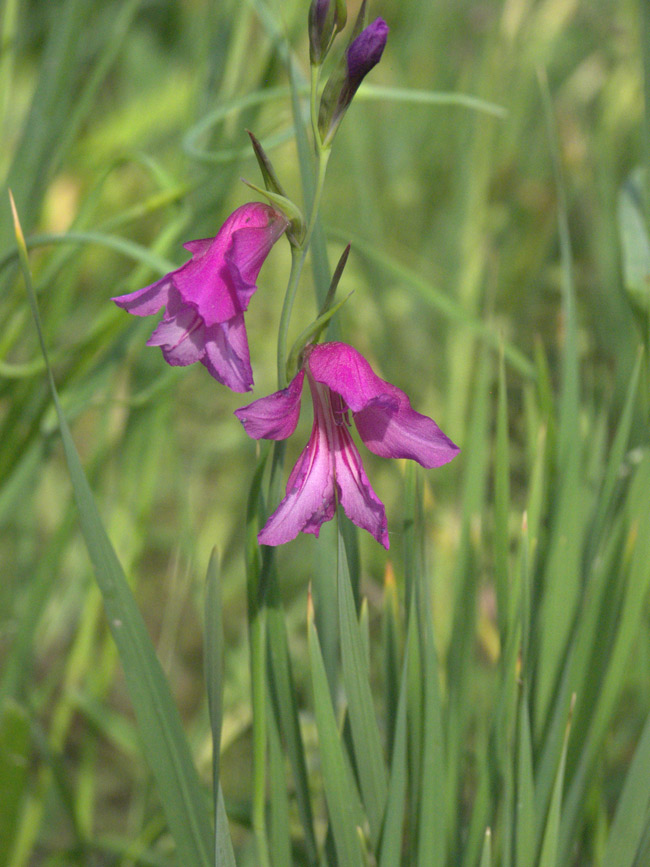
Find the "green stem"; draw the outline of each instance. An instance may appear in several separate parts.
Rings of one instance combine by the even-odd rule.
[[[287,384],[286,358],[287,354],[287,339],[290,320],[297,289],[309,246],[315,226],[322,194],[328,161],[331,152],[329,148],[318,151],[318,172],[312,209],[304,238],[299,247],[292,247],[292,257],[291,270],[283,304],[278,335],[277,358],[278,386],[283,389]]]

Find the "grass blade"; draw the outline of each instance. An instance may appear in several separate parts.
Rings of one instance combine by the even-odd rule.
[[[569,735],[571,727],[572,710],[575,699],[575,693],[572,698],[569,713],[569,718],[566,725],[563,746],[560,759],[555,778],[551,800],[547,817],[539,863],[539,867],[556,867],[562,802],[562,794],[564,782],[564,775]]]
[[[353,776],[344,752],[331,701],[329,687],[314,623],[313,606],[310,599],[308,605],[308,635],[316,724],[318,735],[324,788],[338,860],[341,867],[363,867],[357,828],[363,828],[365,823],[361,803]]]
[[[518,726],[517,769],[517,791],[515,827],[515,862],[518,867],[533,867],[535,852],[535,811],[532,745],[528,707],[527,692],[524,686],[520,699]]]
[[[350,582],[345,549],[340,533],[338,540],[337,585],[343,677],[348,705],[348,711],[354,747],[355,762],[358,772],[363,801],[370,826],[370,833],[373,849],[378,844],[387,796],[387,778],[368,675],[365,652],[357,618]]]
[[[494,505],[495,515],[495,537],[494,541],[495,561],[494,566],[497,603],[497,618],[502,648],[505,648],[509,630],[512,625],[509,621],[508,613],[511,608],[508,603],[509,595],[509,574],[508,567],[509,545],[509,510],[510,502],[509,479],[508,416],[505,367],[502,356],[499,367],[499,376],[495,468],[495,501]]]
[[[188,865],[211,865],[212,828],[204,797],[176,706],[153,646],[118,559],[107,535],[85,475],[61,406],[46,351],[22,233],[12,200],[17,240],[24,277],[41,347],[47,366],[47,372],[84,537],[103,599],[109,625],[123,665],[127,685],[137,720],[145,757],[156,781],[158,791],[171,833],[177,845],[180,860]]]
[[[409,649],[412,645],[410,638],[414,628],[415,614],[410,621],[402,670],[394,733],[392,755],[384,824],[381,843],[381,850],[378,867],[393,867],[399,863],[402,846],[402,832],[408,780],[407,751],[407,705],[408,683]]]
[[[276,721],[273,715],[270,711],[267,716],[268,720],[269,783],[270,792],[269,837],[271,863],[276,867],[291,867],[292,863],[291,852],[291,843],[289,823],[289,801],[285,776],[284,757]]]
[[[18,818],[28,780],[29,761],[31,749],[31,739],[28,719],[24,711],[14,701],[8,701],[1,707],[0,720],[0,789],[2,793],[0,800],[0,864],[7,864],[18,826]]]
[[[650,777],[650,716],[645,725],[631,765],[627,773],[622,793],[619,799],[602,861],[603,867],[634,867],[636,857],[640,847],[647,824],[650,805],[650,788],[648,784]]]
[[[421,584],[421,591],[416,620],[418,626],[423,678],[423,715],[421,760],[422,764],[421,794],[419,805],[419,821],[417,861],[418,867],[444,867],[447,855],[446,786],[444,742],[437,653],[434,644],[429,598],[425,588]]]
[[[488,827],[485,832],[484,843],[480,863],[480,867],[491,867],[492,863],[491,831]]]
[[[206,686],[212,738],[213,795],[215,822],[215,867],[230,867],[235,864],[233,850],[220,782],[220,755],[222,712],[223,670],[223,629],[221,587],[218,556],[214,549],[209,562],[206,578],[206,590],[204,640],[204,658]]]

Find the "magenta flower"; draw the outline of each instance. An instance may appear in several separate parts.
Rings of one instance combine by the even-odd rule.
[[[306,374],[311,391],[314,410],[314,421],[310,439],[289,476],[285,496],[258,535],[259,542],[266,545],[279,545],[295,538],[300,531],[318,534],[322,524],[333,518],[337,502],[355,524],[371,533],[385,548],[389,547],[385,509],[370,485],[364,471],[360,455],[350,435],[349,410],[362,440],[371,451],[383,457],[414,459],[427,468],[438,467],[450,461],[460,450],[431,419],[413,410],[408,397],[403,391],[378,377],[363,356],[348,344],[332,342],[306,348],[302,368],[287,388],[253,402],[235,412],[250,437],[280,440],[292,435],[298,422],[303,381]]]
[[[253,380],[243,314],[256,290],[256,278],[271,248],[288,227],[288,221],[285,216],[266,204],[250,203],[240,207],[229,216],[215,237],[187,242],[184,247],[192,253],[192,259],[149,286],[129,294],[112,298],[116,304],[134,315],[145,316],[153,314],[165,306],[165,314],[146,344],[152,346],[160,346],[165,360],[171,365],[186,365],[200,361],[215,379],[237,392],[251,391]]]

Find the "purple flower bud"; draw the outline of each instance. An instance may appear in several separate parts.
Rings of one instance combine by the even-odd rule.
[[[385,47],[389,30],[388,26],[382,18],[377,18],[354,38],[346,50],[345,57],[338,69],[333,72],[323,92],[319,114],[319,127],[323,144],[328,144],[332,139],[346,111],[365,76],[380,60]]]
[[[309,31],[311,64],[318,65],[322,62],[330,47],[335,34],[344,28],[347,18],[347,12],[344,0],[312,0],[309,12]]]
[[[380,60],[385,47],[389,30],[388,26],[382,18],[378,18],[364,29],[350,45],[346,51],[348,104],[365,76]]]

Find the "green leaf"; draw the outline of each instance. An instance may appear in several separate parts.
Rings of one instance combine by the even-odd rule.
[[[480,867],[491,867],[492,863],[491,829],[487,828],[485,832],[484,843],[480,863]]]
[[[31,740],[28,717],[23,709],[13,701],[6,701],[2,707],[0,717],[0,790],[3,794],[0,798],[0,864],[8,864],[10,854],[18,825],[18,820],[28,779],[29,764],[31,748]]]
[[[285,743],[294,778],[296,799],[304,835],[307,860],[310,865],[316,865],[318,860],[307,769],[296,698],[298,692],[293,678],[286,631],[286,621],[279,594],[275,572],[270,576],[270,583],[267,595],[267,629],[271,683],[271,691],[274,710],[278,720],[278,726]]]
[[[467,108],[501,118],[507,117],[508,111],[503,107],[471,95],[452,92],[429,91],[412,88],[398,88],[374,85],[363,83],[355,96],[355,101],[367,100],[372,101],[394,101],[406,104],[441,106],[454,106]]]
[[[446,862],[447,845],[446,798],[446,772],[442,714],[439,683],[438,661],[433,638],[433,629],[428,594],[422,586],[417,612],[416,621],[418,626],[423,682],[422,768],[419,809],[417,867],[442,867]]]
[[[313,606],[310,598],[308,610],[308,635],[315,714],[321,760],[321,771],[333,836],[340,867],[364,867],[356,828],[363,828],[366,822],[355,782],[344,752],[331,701],[328,682],[322,658],[318,637],[314,623]]]
[[[566,727],[561,755],[555,778],[551,800],[547,817],[539,863],[539,867],[556,867],[557,863],[558,843],[562,802],[562,797],[568,742],[571,725],[572,710],[575,697],[574,693],[569,712],[569,717]]]
[[[624,285],[631,303],[636,310],[646,317],[650,315],[650,244],[644,214],[643,204],[642,173],[637,169],[627,180],[620,190],[618,198],[618,220],[622,254]]]
[[[515,862],[518,867],[533,867],[535,852],[535,809],[532,747],[527,695],[525,687],[520,697],[518,728],[517,763],[517,786],[515,840]]]
[[[285,773],[284,758],[276,721],[272,713],[268,713],[269,786],[270,790],[269,831],[269,839],[271,862],[275,867],[292,867],[290,830],[289,823],[289,800]]]
[[[506,645],[508,631],[512,624],[508,622],[509,601],[509,513],[510,501],[509,482],[508,413],[505,368],[502,356],[499,367],[499,378],[495,467],[495,531],[495,539],[494,543],[495,557],[494,567],[497,604],[497,617],[502,648]]]
[[[650,779],[650,715],[647,719],[633,759],[626,776],[624,786],[618,802],[602,862],[603,867],[634,867],[647,824],[650,805],[650,787],[647,783]]]
[[[230,834],[228,828],[228,820],[225,808],[222,790],[219,784],[218,793],[217,810],[215,867],[236,867],[235,859]]]
[[[400,863],[402,844],[402,833],[408,781],[407,748],[407,710],[409,649],[412,645],[410,633],[415,631],[415,614],[410,621],[402,670],[397,707],[385,817],[380,849],[379,867],[392,867]]]
[[[189,866],[211,864],[213,832],[203,793],[176,706],[148,633],[114,550],[107,535],[82,467],[60,404],[43,337],[24,241],[16,213],[14,208],[16,235],[22,269],[43,355],[46,362],[50,387],[58,418],[67,463],[79,512],[80,524],[102,596],[109,625],[123,665],[127,687],[136,716],[144,754],[155,779],[170,831],[177,845],[180,860]]]
[[[367,659],[359,629],[348,569],[345,549],[342,537],[338,536],[337,585],[343,677],[348,705],[348,712],[354,746],[355,763],[357,768],[363,801],[370,826],[370,833],[373,849],[377,846],[382,825],[387,794],[387,777],[368,675]]]
[[[204,669],[212,738],[213,791],[216,810],[219,781],[219,768],[222,718],[223,668],[223,634],[221,588],[219,569],[219,557],[214,549],[210,558],[206,578],[204,634]]]
[[[223,672],[223,628],[220,572],[217,552],[213,550],[209,563],[206,578],[205,620],[204,629],[204,659],[205,675],[212,740],[213,794],[215,822],[215,867],[235,867],[234,855],[220,781],[220,755],[222,712]]]
[[[563,821],[561,847],[563,852],[569,844],[570,832],[578,818],[589,774],[601,748],[615,705],[625,679],[625,675],[650,589],[650,456],[647,452],[637,470],[629,495],[627,507],[627,517],[630,524],[627,547],[631,554],[629,570],[619,567],[618,575],[622,585],[623,596],[620,609],[616,622],[616,631],[597,695],[595,705],[589,717],[587,732],[582,745],[579,760],[567,795]]]

